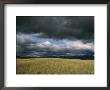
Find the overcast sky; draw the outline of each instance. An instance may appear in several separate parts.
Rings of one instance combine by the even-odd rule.
[[[16,49],[17,55],[32,56],[42,56],[46,54],[50,54],[50,52],[53,54],[59,53],[60,51],[60,54],[69,55],[76,55],[89,54],[94,53],[94,17],[92,16],[17,16],[16,19],[16,32],[17,30],[16,37],[17,42]]]

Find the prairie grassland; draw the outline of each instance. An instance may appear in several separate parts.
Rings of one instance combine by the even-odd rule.
[[[85,60],[75,59],[71,59],[55,58],[35,58],[21,59],[17,58],[16,63],[16,74],[94,74],[94,60]]]

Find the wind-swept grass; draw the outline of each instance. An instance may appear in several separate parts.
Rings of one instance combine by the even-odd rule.
[[[94,74],[94,60],[87,60],[71,59],[55,58],[35,58],[21,59],[17,58],[16,63],[16,73],[19,74]]]

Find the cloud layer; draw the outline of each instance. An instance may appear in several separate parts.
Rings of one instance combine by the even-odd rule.
[[[74,39],[72,38],[83,39],[90,40],[94,38],[94,17],[92,16],[37,16],[39,17],[35,16],[36,17],[32,16],[17,16],[16,20],[17,26],[17,32],[21,32],[28,33],[32,32],[35,33],[40,33],[40,32],[44,33],[47,37],[51,38],[55,38],[60,39],[65,38]]]
[[[58,40],[60,39],[46,38],[40,36],[44,35],[42,33],[32,34],[18,33],[17,36],[17,47],[18,55],[20,51],[23,52],[23,51],[30,52],[35,53],[33,54],[37,53],[37,55],[40,51],[40,53],[43,52],[41,53],[56,52],[62,52],[69,53],[74,55],[77,51],[77,54],[84,54],[84,51],[87,51],[94,52],[94,46],[93,42],[89,42],[88,44],[88,42],[84,43],[83,41],[79,40],[74,40],[62,39]]]
[[[16,43],[16,50],[17,56],[36,56],[51,55],[76,55],[89,54],[93,54],[94,52],[94,17],[92,16],[71,16],[50,16],[35,16],[37,17],[31,16],[17,16],[16,19],[16,31],[17,29],[16,38],[17,42]]]

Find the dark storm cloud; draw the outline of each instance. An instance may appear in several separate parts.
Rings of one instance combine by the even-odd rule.
[[[16,50],[17,56],[36,56],[55,55],[75,55],[90,54],[94,54],[94,17],[92,16],[17,16],[16,19],[16,32],[17,30],[16,37],[16,41],[17,39],[16,46]]]
[[[17,32],[28,33],[43,33],[45,37],[59,39],[67,38],[70,39],[80,39],[89,41],[93,41],[94,37],[94,17],[92,16],[53,16],[55,17],[51,16],[17,16],[16,18]]]

